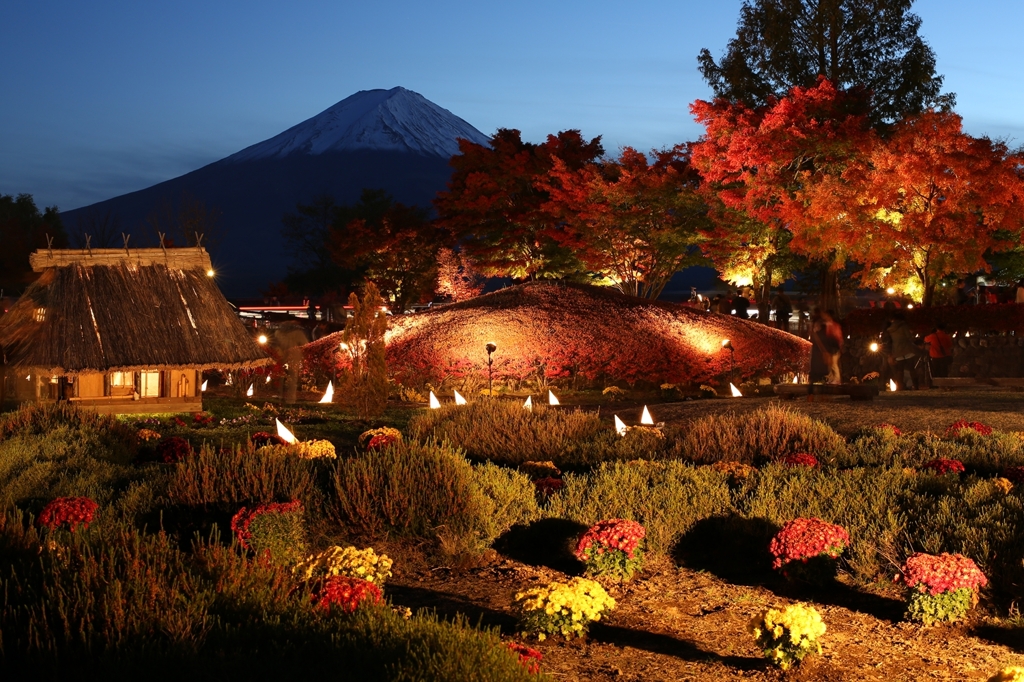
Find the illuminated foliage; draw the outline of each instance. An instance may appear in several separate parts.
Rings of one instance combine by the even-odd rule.
[[[341,392],[342,398],[357,415],[363,418],[379,416],[386,408],[388,390],[387,383],[387,369],[385,351],[385,334],[387,330],[387,318],[382,300],[376,287],[372,282],[367,284],[362,300],[354,293],[350,295],[349,304],[354,309],[341,335],[340,348],[347,360],[347,370]],[[333,342],[337,343],[336,336],[332,335]]]
[[[437,254],[437,279],[435,293],[454,302],[462,301],[477,296],[482,292],[484,285],[484,278],[469,261],[459,253],[449,248],[442,248]]]
[[[700,238],[698,229],[707,226],[706,207],[697,192],[699,177],[690,169],[688,150],[683,147],[654,154],[654,162],[650,163],[644,154],[627,147],[622,152],[618,160],[587,164],[575,170],[558,156],[554,158],[551,172],[539,185],[551,195],[544,209],[559,221],[560,228],[551,235],[561,245],[572,249],[588,269],[612,281],[623,294],[656,299],[674,273],[700,261],[696,245]]]
[[[523,142],[517,129],[499,129],[491,139],[490,148],[460,139],[460,154],[452,157],[450,163],[455,169],[446,192],[441,192],[435,201],[440,223],[450,230],[458,237],[466,255],[487,275],[506,276],[519,279],[541,277],[558,278],[580,273],[582,268],[570,249],[559,245],[549,234],[556,227],[554,219],[541,208],[548,199],[547,193],[537,187],[538,181],[552,168],[552,156],[557,156],[570,168],[579,168],[603,155],[599,137],[586,142],[577,130],[564,131],[550,137],[540,145]]]

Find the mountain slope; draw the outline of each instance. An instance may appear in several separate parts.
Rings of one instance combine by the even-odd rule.
[[[385,189],[402,203],[427,206],[452,174],[447,160],[456,152],[458,136],[486,145],[487,137],[460,118],[407,89],[361,91],[276,136],[199,169],[157,185],[61,214],[73,239],[90,230],[90,220],[108,213],[119,222],[114,234],[131,233],[131,245],[147,245],[156,241],[151,216],[186,201],[200,201],[221,214],[218,226],[207,235],[220,286],[228,296],[252,296],[286,275],[288,256],[281,234],[281,215],[321,194],[331,194],[339,204],[356,202],[363,187]]]

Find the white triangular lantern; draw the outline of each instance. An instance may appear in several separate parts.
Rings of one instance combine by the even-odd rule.
[[[252,397],[254,394],[254,385],[251,383],[246,393],[247,398],[248,397]]]
[[[275,419],[277,431],[277,435],[289,444],[293,444],[297,442],[296,438],[289,429],[288,430],[279,419]]]
[[[265,383],[270,383],[271,379],[271,375],[268,374],[265,379]]]
[[[889,391],[893,392],[897,391],[897,385],[893,379],[891,379],[890,378],[888,388],[889,386]]]
[[[798,375],[794,375],[792,383],[797,384],[799,383],[799,379]]]
[[[454,390],[454,397],[456,405],[466,405],[467,403],[466,399],[456,390]]]
[[[429,396],[429,405],[430,409],[437,409],[441,407],[440,402],[432,391],[430,391]]]
[[[732,397],[742,397],[742,394],[738,388],[732,383],[730,383],[730,386]]]
[[[649,411],[647,406],[645,404],[642,414],[640,423],[643,425],[654,425],[654,421]]]
[[[628,430],[628,428],[622,420],[616,415],[614,417],[614,421],[616,432],[621,436],[625,436]]]
[[[560,405],[559,401],[550,389],[549,391],[548,400],[550,405],[555,406]]]
[[[328,403],[332,403],[334,391],[333,386],[333,382],[329,379],[329,383],[322,398],[318,402],[322,404]]]
[[[201,391],[204,392],[207,390],[208,384],[208,380],[204,380],[201,386]]]
[[[527,410],[532,412],[532,406],[533,408],[532,400],[532,396],[528,396],[523,405],[523,407]]]

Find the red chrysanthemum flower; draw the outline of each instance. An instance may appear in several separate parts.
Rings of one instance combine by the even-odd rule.
[[[634,559],[634,553],[645,536],[646,532],[642,525],[634,521],[619,519],[608,519],[599,522],[587,530],[581,537],[575,550],[575,557],[585,562],[591,552],[601,553],[611,550],[623,551],[629,559]]]
[[[353,613],[365,602],[372,604],[380,604],[382,600],[382,594],[379,587],[373,583],[359,578],[332,576],[324,580],[314,595],[313,599],[316,607],[325,610],[339,610],[345,613]]]
[[[959,474],[964,472],[965,468],[962,462],[955,459],[937,458],[922,465],[922,468],[932,470],[936,475]]]
[[[841,526],[829,523],[817,518],[797,518],[786,523],[772,539],[769,548],[774,558],[772,567],[777,570],[790,562],[797,561],[806,562],[813,557],[824,556],[838,558],[849,544],[850,540],[848,532]]]
[[[814,455],[807,453],[785,455],[780,461],[788,467],[799,467],[801,466],[811,468],[817,467],[819,463],[817,459]]]
[[[75,530],[79,524],[87,527],[94,519],[98,504],[89,498],[85,497],[61,497],[53,500],[44,507],[37,520],[38,525],[52,530],[62,526],[66,526],[71,530]]]
[[[156,447],[155,453],[158,460],[165,463],[175,463],[183,460],[192,454],[193,450],[190,444],[186,439],[175,436],[171,436],[161,440]]]
[[[971,559],[960,554],[948,554],[932,555],[924,553],[915,553],[907,559],[897,579],[908,587],[933,596],[966,588],[975,592],[989,582],[985,576]]]

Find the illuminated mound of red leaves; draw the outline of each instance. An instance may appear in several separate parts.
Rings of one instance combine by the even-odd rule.
[[[965,420],[959,420],[948,427],[946,430],[946,436],[955,436],[964,430],[972,430],[983,436],[991,435],[993,429],[986,424],[979,422],[973,422]]]
[[[823,521],[817,518],[797,518],[786,523],[770,542],[769,550],[774,558],[772,566],[777,570],[790,562],[797,561],[805,562],[815,557],[822,556],[837,558],[842,554],[850,541],[849,535],[843,527]]]
[[[359,578],[332,576],[323,581],[314,596],[315,607],[325,610],[339,610],[345,613],[353,613],[365,602],[372,604],[380,604],[382,600],[382,594],[379,587],[373,583]]]
[[[813,468],[817,467],[819,463],[817,459],[814,455],[807,453],[799,453],[786,455],[779,460],[788,467],[804,467]]]
[[[627,558],[632,559],[639,544],[645,537],[646,531],[642,525],[634,521],[619,519],[609,519],[600,521],[585,532],[578,541],[575,551],[575,556],[582,561],[587,561],[591,552],[602,553],[609,550],[619,550],[626,554]]]
[[[65,525],[73,531],[79,525],[88,526],[94,519],[98,504],[89,498],[85,497],[61,497],[53,500],[44,507],[37,520],[37,525],[53,530]]]
[[[953,459],[939,458],[930,461],[922,465],[922,468],[932,470],[932,472],[938,475],[955,474],[959,474],[965,472],[965,467],[961,461]]]
[[[252,508],[242,507],[232,518],[230,526],[242,548],[248,549],[251,536],[250,526],[255,519],[262,514],[279,513],[283,514],[287,513],[302,512],[302,503],[298,499],[285,503],[264,503]]]
[[[902,582],[908,587],[933,596],[965,588],[975,591],[988,584],[988,580],[972,560],[960,554],[952,554],[944,553],[936,556],[924,553],[915,553],[907,559],[897,580]]]
[[[190,444],[186,439],[175,436],[171,436],[161,440],[156,447],[155,454],[158,460],[165,463],[175,463],[181,461],[192,454],[193,450]]]
[[[526,668],[529,674],[539,674],[540,670],[540,662],[544,656],[538,651],[525,645],[510,641],[506,644],[509,650],[518,655],[520,665]]]
[[[493,374],[495,381],[541,378],[553,380],[577,377],[589,381],[645,381],[659,384],[709,381],[729,373],[734,358],[737,378],[805,371],[811,345],[804,340],[757,323],[677,305],[632,298],[608,288],[535,282],[513,287],[465,301],[393,319],[387,335],[387,364],[397,383],[413,386],[472,376],[487,381],[487,343],[495,343]],[[338,335],[330,335],[304,347],[306,371],[330,373],[344,367],[348,360],[340,354]],[[735,351],[731,354],[721,346],[723,339],[729,339]]]

